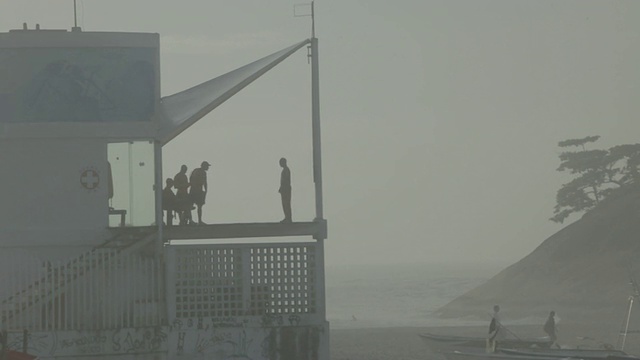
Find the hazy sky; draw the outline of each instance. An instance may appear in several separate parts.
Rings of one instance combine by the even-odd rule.
[[[320,44],[320,73],[325,215],[329,222],[326,264],[476,261],[511,263],[523,257],[561,227],[547,220],[552,214],[557,188],[570,177],[557,171],[560,140],[601,134],[600,147],[639,142],[640,28],[640,1],[570,0],[525,1],[521,0],[316,0],[316,29]],[[209,172],[210,191],[203,215],[207,223],[279,221],[282,217],[278,191],[280,157],[287,156],[292,171],[294,220],[305,221],[314,218],[310,122],[310,66],[302,49],[172,141],[164,150],[165,177],[174,175],[183,162],[191,169],[206,160],[213,164]],[[85,31],[124,31],[161,33],[162,95],[170,95],[310,37],[310,18],[293,17],[293,0],[184,1],[146,0],[79,0],[79,24]],[[0,32],[38,23],[44,28],[70,28],[73,24],[72,0],[0,0]]]

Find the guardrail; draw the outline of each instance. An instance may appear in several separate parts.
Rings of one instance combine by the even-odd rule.
[[[85,329],[103,329],[161,325],[164,321],[166,312],[164,294],[164,272],[158,260],[134,254],[120,252],[116,249],[98,249],[67,261],[47,262],[39,268],[16,268],[9,282],[4,284],[5,292],[11,295],[0,298],[0,318],[5,329],[29,329],[29,331]]]

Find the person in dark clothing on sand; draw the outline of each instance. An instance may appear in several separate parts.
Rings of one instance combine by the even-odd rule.
[[[504,330],[501,321],[499,313],[500,309],[499,305],[494,305],[493,310],[492,318],[490,323],[489,328],[487,343],[487,352],[495,352],[498,346],[499,340],[504,340],[505,336]]]
[[[555,311],[551,311],[544,325],[543,329],[545,333],[549,336],[550,340],[550,346],[554,346],[558,347],[560,346],[556,343],[557,339],[557,329],[555,319]]]

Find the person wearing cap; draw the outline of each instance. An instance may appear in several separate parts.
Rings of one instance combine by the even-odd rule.
[[[279,192],[281,196],[282,205],[285,218],[280,222],[287,223],[292,222],[291,197],[291,175],[289,167],[287,165],[287,161],[284,157],[280,159],[279,164],[282,168],[280,182]]]
[[[203,161],[200,168],[197,168],[193,170],[190,176],[190,195],[192,201],[197,207],[198,224],[202,225],[206,224],[202,220],[202,207],[205,203],[205,200],[208,188],[207,185],[207,180],[206,171],[209,169],[210,165],[207,161]]]

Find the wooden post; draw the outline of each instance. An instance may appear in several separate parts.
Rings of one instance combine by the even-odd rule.
[[[24,354],[28,353],[28,330],[24,329],[26,330],[23,330],[23,343],[22,350]]]
[[[0,355],[0,360],[7,360],[7,342],[8,344],[7,335],[7,331],[3,329],[0,333],[1,350]]]

